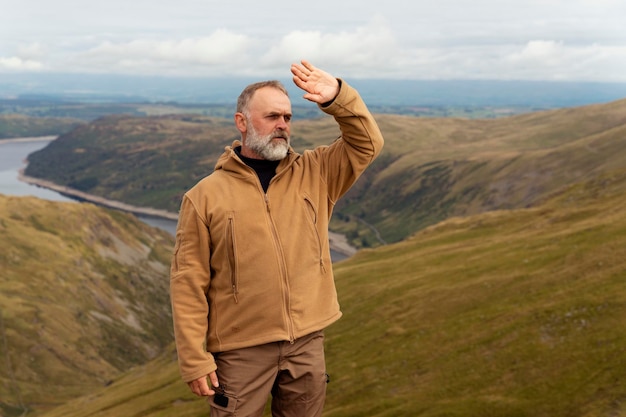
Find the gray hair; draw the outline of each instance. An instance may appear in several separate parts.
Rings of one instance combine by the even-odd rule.
[[[277,89],[282,92],[287,96],[289,96],[288,92],[284,86],[280,81],[276,80],[271,80],[267,81],[263,81],[251,84],[246,87],[241,93],[238,98],[237,103],[237,107],[236,111],[242,113],[247,114],[248,107],[249,103],[253,96],[256,91],[262,88],[267,87],[271,87]]]

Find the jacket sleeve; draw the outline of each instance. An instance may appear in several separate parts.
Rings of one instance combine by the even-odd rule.
[[[384,142],[382,134],[374,118],[356,90],[344,81],[340,79],[340,90],[336,98],[329,104],[325,106],[319,105],[320,109],[326,113],[332,115],[338,124],[341,132],[341,137],[322,151],[327,157],[320,159],[327,165],[322,167],[329,189],[329,196],[334,202],[349,189],[369,165],[381,152]]]
[[[184,381],[188,382],[207,375],[216,369],[214,358],[206,349],[206,338],[208,326],[208,315],[209,307],[207,299],[207,293],[210,282],[210,269],[209,265],[210,253],[210,239],[208,227],[199,215],[191,200],[185,195],[182,202],[176,234],[176,239],[170,274],[170,292],[176,344],[179,364],[181,375]]]

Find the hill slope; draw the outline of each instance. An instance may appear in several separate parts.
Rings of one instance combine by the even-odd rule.
[[[359,247],[378,245],[379,241],[396,242],[423,228],[453,216],[469,215],[492,210],[528,207],[568,185],[595,177],[606,170],[621,166],[626,158],[626,99],[612,103],[527,114],[492,120],[443,119],[426,119],[406,116],[378,115],[377,119],[387,141],[383,153],[343,200],[339,202],[331,228],[350,237],[351,243]],[[60,137],[46,148],[30,156],[26,175],[48,179],[89,193],[137,205],[177,211],[182,193],[211,171],[218,156],[237,134],[230,120],[204,117],[179,115],[143,118],[111,117],[100,119]],[[293,122],[293,145],[297,150],[331,142],[339,133],[331,117]]]
[[[43,178],[92,194],[138,206],[158,208],[178,212],[182,194],[199,179],[211,172],[215,161],[229,140],[223,138],[235,138],[228,120],[197,116],[160,116],[141,118],[126,116],[109,116],[97,120],[60,137],[45,148],[29,156],[29,164],[26,170],[28,176]]]
[[[626,287],[626,170],[622,169],[586,182],[573,185],[535,208],[491,212],[465,218],[453,218],[426,229],[397,244],[362,251],[350,259],[335,266],[337,282],[344,317],[327,331],[327,358],[330,380],[325,417],[367,416],[372,417],[421,416],[561,417],[626,416],[626,349]],[[114,380],[110,386],[38,417],[206,416],[207,403],[192,396],[179,378],[172,348],[161,357]]]
[[[0,114],[0,140],[10,138],[48,136],[58,135],[67,132],[84,123],[77,119],[71,118],[49,117],[33,117],[16,114]]]
[[[398,116],[380,116],[380,125],[386,139],[386,146],[382,156],[352,192],[338,206],[339,214],[333,224],[333,229],[350,235],[354,226],[341,220],[351,216],[375,226],[386,242],[400,241],[416,231],[450,217],[470,215],[488,211],[529,207],[572,184],[593,178],[609,170],[621,167],[626,159],[626,99],[617,102],[600,105],[533,113],[493,120],[423,119]]]
[[[626,370],[626,332],[621,324],[626,318],[626,179],[626,172],[622,171],[569,189],[537,208],[492,212],[465,218],[453,218],[426,229],[401,243],[362,253],[338,268],[341,279],[339,289],[347,320],[339,321],[328,344],[340,378],[326,416],[531,416],[535,417],[625,415],[626,407],[623,401],[626,384],[622,376]]]
[[[23,410],[47,409],[104,385],[128,367],[142,363],[157,356],[173,339],[168,291],[168,270],[170,258],[171,238],[168,234],[149,227],[129,215],[101,209],[89,204],[51,202],[32,198],[8,197],[0,195],[0,354],[0,416],[22,415]]]

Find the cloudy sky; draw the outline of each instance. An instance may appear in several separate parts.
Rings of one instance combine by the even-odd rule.
[[[616,0],[330,0],[296,1],[274,0],[168,0],[0,0],[0,73],[40,72],[117,73],[139,75],[205,76],[285,76],[291,62],[304,58],[340,77],[409,79],[486,79],[600,81],[626,82],[626,0]]]

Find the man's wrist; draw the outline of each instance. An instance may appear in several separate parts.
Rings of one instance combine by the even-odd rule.
[[[341,90],[342,83],[341,79],[337,78],[338,84],[338,86],[337,93],[334,98],[329,101],[325,102],[326,103],[321,104],[321,107],[327,107],[331,105],[337,97],[339,95],[339,91]]]

